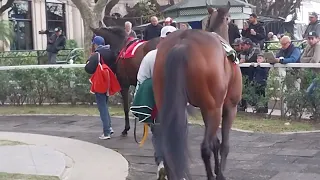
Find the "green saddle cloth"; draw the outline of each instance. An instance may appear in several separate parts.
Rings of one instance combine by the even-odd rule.
[[[229,57],[231,61],[232,60],[235,64],[239,64],[240,62],[238,58],[237,59],[237,54],[235,50],[228,44],[222,41],[221,42],[227,54],[227,57]]]
[[[138,118],[140,123],[141,122],[151,124],[155,124],[155,120],[151,118],[152,111],[155,106],[155,102],[154,97],[152,84],[152,80],[151,78],[146,80],[141,84],[140,84],[138,89],[135,95],[132,106],[130,107],[130,111],[132,112],[134,116]]]

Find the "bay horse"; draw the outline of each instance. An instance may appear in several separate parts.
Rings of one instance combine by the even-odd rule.
[[[225,180],[223,173],[226,166],[226,161],[229,151],[229,132],[237,112],[237,105],[241,98],[242,92],[242,78],[239,66],[228,58],[222,42],[228,44],[228,15],[230,7],[230,1],[226,6],[220,7],[216,10],[208,6],[209,17],[208,20],[207,30],[217,32],[215,33],[198,30],[189,30],[177,31],[169,34],[158,46],[158,50],[154,67],[153,80],[153,85],[154,95],[159,114],[162,142],[162,148],[167,175],[169,180],[190,180],[189,168],[188,147],[187,143],[188,135],[187,131],[188,125],[187,121],[186,108],[188,102],[192,105],[200,108],[205,126],[204,138],[201,145],[201,155],[205,165],[208,180],[214,180],[211,165],[211,152],[213,152],[215,161],[215,172],[217,180]],[[221,145],[217,133],[218,129],[222,121],[222,140]],[[221,161],[219,161],[219,153],[220,151]]]
[[[101,36],[105,39],[105,43],[110,45],[111,49],[118,57],[117,61],[110,67],[113,70],[117,77],[121,87],[121,94],[123,101],[123,107],[125,115],[125,127],[122,132],[122,136],[127,136],[129,129],[130,131],[129,112],[129,88],[131,85],[136,86],[137,80],[137,74],[142,60],[145,55],[150,51],[155,49],[159,42],[161,38],[155,38],[151,40],[144,42],[139,39],[128,39],[127,35],[124,28],[115,26],[113,27],[100,27],[95,29],[91,27],[91,29],[95,35]],[[132,50],[126,54],[122,54],[129,48]],[[134,54],[129,54],[129,53],[134,51]]]

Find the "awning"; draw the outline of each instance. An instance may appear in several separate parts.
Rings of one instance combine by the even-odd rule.
[[[207,15],[191,15],[187,16],[181,16],[173,19],[173,21],[177,22],[178,23],[186,22],[201,21],[207,17]],[[231,19],[234,20],[238,20],[249,19],[250,15],[249,14],[241,13],[230,13]]]
[[[231,19],[234,20],[244,20],[249,19],[250,15],[249,14],[241,13],[230,13]]]
[[[207,15],[190,15],[188,16],[181,16],[173,19],[173,21],[178,22],[176,23],[190,22],[197,21],[201,21],[207,17]]]

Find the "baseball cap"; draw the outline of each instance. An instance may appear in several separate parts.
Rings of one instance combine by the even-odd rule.
[[[232,44],[233,45],[239,45],[243,42],[241,38],[236,38]]]
[[[311,12],[309,15],[309,17],[314,17],[318,18],[318,14],[315,12]]]
[[[319,35],[314,31],[312,31],[308,33],[308,37],[319,37]]]
[[[242,44],[254,45],[253,44],[253,43],[251,39],[247,38],[243,40]]]
[[[105,41],[103,37],[99,36],[95,36],[92,42],[92,44],[95,44],[99,46],[101,45],[105,45]]]
[[[177,30],[175,27],[171,26],[164,26],[161,30],[161,36],[159,37],[164,38],[168,35],[168,34],[173,32]]]
[[[253,13],[249,15],[252,16],[250,17],[257,18],[257,14]]]
[[[59,27],[57,27],[53,30],[56,32],[63,30]]]

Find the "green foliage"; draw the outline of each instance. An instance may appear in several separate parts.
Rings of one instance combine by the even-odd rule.
[[[66,42],[66,49],[71,49],[78,48],[78,45],[76,41],[72,39],[68,39]]]
[[[158,16],[156,17],[161,18],[163,17],[160,11],[160,6],[156,0],[140,0],[139,2],[135,4],[132,8],[128,7],[127,6],[128,15],[126,16],[131,17],[143,17],[143,23],[149,23],[150,21],[150,17],[153,16]]]
[[[48,60],[47,56],[47,52],[43,50],[37,50],[39,51],[33,50],[35,51],[10,51],[0,52],[0,66],[4,66],[25,65],[37,65],[39,60],[41,64],[47,64]],[[83,49],[77,49],[73,51],[66,49],[67,50],[63,50],[59,51],[57,59],[59,61],[66,61],[71,59],[71,58],[75,61],[73,62],[79,64],[84,63],[84,54]]]
[[[48,69],[26,69],[4,70],[0,70],[0,83],[2,84],[0,87],[0,102],[3,104],[17,105],[30,104],[36,104],[40,105],[44,103],[55,104],[61,103],[76,104],[93,104],[95,101],[95,96],[90,93],[90,85],[89,81],[90,75],[85,72],[83,68],[74,68],[70,69],[56,68],[50,68]],[[121,102],[121,95],[115,95],[110,98],[110,102],[114,104]]]
[[[14,38],[13,25],[10,21],[2,20],[0,20],[0,41],[4,42],[4,45],[8,47],[9,47],[9,43],[12,42],[13,38]]]
[[[286,104],[286,107],[283,107],[283,117],[286,117],[290,119],[300,120],[303,114],[309,114],[316,118],[320,119],[320,102],[315,100],[320,99],[320,88],[317,89],[310,95],[307,94],[307,89],[313,80],[314,78],[318,79],[320,85],[320,74],[315,74],[313,70],[309,69],[289,69],[287,68],[285,77],[281,76],[278,69],[270,69],[269,74],[268,81],[266,89],[266,97],[260,96],[256,93],[256,89],[260,87],[257,83],[249,82],[244,78],[243,94],[243,98],[255,109],[262,107],[265,103],[269,102],[269,107],[271,106],[272,111],[268,114],[270,118],[272,112],[278,107],[281,102]]]

